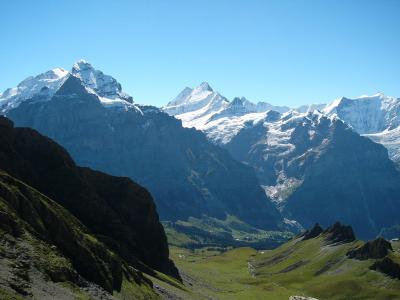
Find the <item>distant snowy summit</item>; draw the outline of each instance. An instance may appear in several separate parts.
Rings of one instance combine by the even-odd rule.
[[[345,98],[345,97],[335,100],[329,104],[322,110],[325,115],[335,115],[349,125],[355,131],[362,135],[371,139],[376,142],[385,146],[388,150],[390,158],[395,161],[400,162],[400,98],[388,97],[381,93],[370,96],[363,96],[353,99]]]
[[[353,99],[343,97],[332,102],[324,107],[322,110],[326,115],[336,115],[341,119],[348,123],[354,130],[361,134],[370,134],[392,129],[397,128],[400,124],[400,99],[392,97],[387,97],[381,93],[370,96],[363,96]]]
[[[272,119],[279,123],[290,115],[296,114],[300,116],[305,116],[310,113],[322,114],[328,117],[338,117],[358,133],[386,147],[392,160],[400,162],[400,99],[386,96],[380,93],[372,96],[363,96],[352,99],[343,97],[326,104],[319,104],[305,105],[295,108],[290,108],[286,106],[277,106],[264,102],[253,103],[244,97],[239,97],[229,100],[211,87],[206,81],[195,88],[186,88],[174,99],[165,106],[162,110],[182,121],[183,127],[193,127],[204,132],[212,142],[219,144],[226,144],[245,127],[254,126],[262,122],[270,124]],[[88,92],[97,96],[98,101],[105,107],[112,108],[134,109],[141,112],[140,106],[134,103],[132,97],[123,91],[120,83],[114,78],[96,69],[88,62],[84,60],[78,60],[69,71],[59,67],[35,76],[30,76],[13,88],[9,88],[0,95],[0,113],[4,114],[17,107],[24,101],[49,101],[71,75],[78,78]]]
[[[328,104],[319,104],[305,105],[295,108],[291,108],[284,106],[275,106],[265,102],[254,103],[243,97],[235,98],[231,101],[212,89],[209,84],[204,82],[194,89],[186,88],[173,100],[166,105],[163,110],[181,120],[184,127],[192,127],[204,131],[211,140],[218,144],[226,144],[245,127],[256,125],[260,122],[270,123],[271,118],[270,110],[278,113],[275,122],[281,123],[289,116],[294,114],[299,117],[303,117],[311,113],[316,114],[322,114],[328,117],[335,117],[341,119],[355,131],[383,145],[388,149],[390,157],[396,161],[400,161],[400,99],[386,96],[380,93],[372,96],[363,96],[353,99],[343,97],[335,100]]]
[[[266,112],[270,110],[281,112],[289,111],[289,108],[284,106],[274,106],[265,102],[259,102],[255,104],[243,97],[241,98],[237,97],[230,101],[219,93],[213,90],[208,83],[204,82],[195,88],[186,87],[177,97],[161,109],[181,120],[184,127],[192,127],[204,131],[211,140],[217,143],[227,143],[244,125],[248,121],[254,121],[263,118]]]
[[[135,107],[132,97],[122,91],[122,87],[118,81],[112,77],[103,73],[103,72],[95,69],[91,64],[86,61],[81,59],[75,63],[70,71],[60,68],[56,68],[35,76],[31,76],[19,83],[17,87],[7,89],[0,96],[0,112],[4,114],[14,108],[18,107],[22,102],[27,100],[32,101],[43,101],[50,100],[55,93],[60,89],[69,76],[73,76],[79,79],[87,91],[96,95],[101,103],[107,107]]]

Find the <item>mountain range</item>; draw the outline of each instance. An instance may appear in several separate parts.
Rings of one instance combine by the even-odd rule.
[[[185,220],[189,217],[201,218],[203,215],[223,219],[233,216],[253,226],[266,229],[276,229],[282,225],[280,214],[258,183],[256,175],[253,169],[232,158],[228,152],[208,141],[205,135],[199,131],[182,127],[180,121],[155,107],[138,105],[122,91],[121,86],[116,80],[95,69],[86,61],[77,61],[70,72],[50,71],[35,77],[41,83],[33,84],[33,79],[25,80],[11,92],[6,92],[7,99],[0,102],[4,114],[15,122],[16,126],[33,128],[53,139],[67,149],[78,165],[90,167],[113,175],[129,177],[148,189],[155,200],[161,219],[170,221]],[[41,89],[36,93],[37,87],[42,85]],[[62,74],[55,78],[54,74]],[[52,84],[47,86],[49,80]]]
[[[399,206],[400,179],[397,167],[397,146],[400,142],[396,135],[399,125],[398,99],[380,94],[369,97],[365,96],[355,99],[340,98],[329,104],[310,105],[292,109],[260,102],[255,104],[242,97],[230,101],[216,92],[205,82],[195,89],[187,88],[162,109],[182,121],[183,125],[203,131],[212,142],[228,150],[234,158],[253,167],[267,195],[274,201],[286,220],[294,220],[307,227],[317,221],[326,226],[338,220],[352,224],[358,235],[363,238],[376,236],[386,227],[390,228],[399,222],[396,213],[391,214],[392,209],[397,210]]]
[[[67,149],[77,164],[119,176],[126,176],[146,187],[154,198],[162,221],[176,221],[207,217],[224,220],[232,216],[252,226],[266,230],[281,230],[308,227],[317,222],[326,226],[338,220],[351,224],[360,238],[370,238],[397,227],[399,222],[396,212],[400,207],[400,177],[397,167],[398,99],[379,95],[354,99],[341,98],[329,104],[310,105],[294,108],[272,105],[265,102],[253,103],[243,97],[230,100],[215,91],[205,82],[194,88],[186,88],[173,100],[161,108],[136,104],[115,79],[96,69],[86,61],[80,60],[69,70],[55,69],[23,81],[15,88],[6,90],[0,97],[0,111],[15,122],[16,126],[33,128],[53,139]]]
[[[281,113],[289,112],[290,110],[300,113],[305,113],[317,111],[327,116],[334,116],[339,118],[358,133],[371,139],[375,142],[383,145],[388,149],[390,158],[396,162],[400,160],[400,98],[388,97],[381,93],[371,96],[363,96],[352,99],[344,97],[334,100],[327,104],[314,104],[291,108],[284,106],[275,106],[265,102],[252,103],[244,97],[237,97],[230,101],[219,93],[213,90],[208,83],[204,82],[195,88],[186,88],[163,108],[167,113],[181,119],[185,127],[193,127],[206,133],[210,140],[219,144],[225,144],[244,127],[244,123],[257,122],[264,117],[265,113],[271,110]]]

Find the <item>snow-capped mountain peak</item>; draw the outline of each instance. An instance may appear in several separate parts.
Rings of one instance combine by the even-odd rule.
[[[101,71],[96,69],[88,62],[82,59],[76,62],[72,67],[71,74],[81,79],[85,87],[92,90],[101,97],[111,100],[118,100],[118,99],[127,101],[132,103],[132,98],[128,95],[122,91],[121,85],[116,79],[111,76],[105,74]]]
[[[192,113],[185,116],[189,119],[196,118],[212,112],[217,112],[219,111],[228,105],[229,101],[224,97],[217,92],[214,91],[207,82],[204,82],[195,88],[190,88],[186,87],[176,98],[171,101],[163,108],[168,114],[173,115],[178,115]]]
[[[113,106],[134,106],[132,97],[122,91],[121,85],[112,77],[103,73],[102,71],[97,70],[87,61],[81,59],[74,64],[70,72],[62,68],[57,68],[47,71],[36,76],[31,76],[25,79],[13,88],[9,88],[0,95],[0,113],[4,113],[20,105],[23,101],[34,98],[38,98],[34,101],[45,101],[50,100],[53,95],[57,92],[67,79],[71,75],[80,79],[84,87],[90,92],[97,95],[100,101],[103,105],[108,107]]]
[[[369,134],[379,132],[388,128],[396,127],[400,125],[400,120],[396,112],[400,105],[399,99],[388,97],[381,93],[370,96],[364,95],[353,99],[344,97],[337,99],[326,105],[322,112],[327,115],[335,115],[351,126],[356,131],[361,134]]]
[[[93,68],[91,64],[87,61],[83,59],[80,59],[74,63],[72,69],[78,70],[83,69],[89,68]]]
[[[174,116],[182,121],[183,126],[190,127],[205,131],[211,140],[218,143],[225,143],[231,139],[248,121],[256,121],[265,117],[267,111],[273,110],[282,113],[288,111],[289,107],[279,106],[274,106],[265,102],[253,103],[244,97],[235,97],[231,102],[220,94],[212,89],[208,83],[204,82],[194,89],[189,88],[185,88],[177,97],[166,105],[163,110],[169,114]]]
[[[68,76],[69,72],[61,68],[56,68],[40,74],[36,76],[30,76],[25,79],[16,86],[18,87],[10,88],[3,92],[0,96],[0,112],[4,112],[11,109],[16,107],[23,101],[31,98],[41,92],[43,92],[43,88],[47,89],[47,95],[51,95],[55,93],[60,87]]]
[[[202,92],[206,91],[213,92],[213,90],[209,84],[209,83],[206,82],[202,82],[199,86],[195,88],[195,91],[198,92]]]
[[[378,93],[371,96],[365,95],[353,99],[344,97],[335,100],[328,104],[322,111],[325,115],[332,116],[336,116],[350,126],[355,131],[383,145],[388,149],[390,157],[396,161],[400,161],[400,99],[398,98],[385,96],[383,93]]]

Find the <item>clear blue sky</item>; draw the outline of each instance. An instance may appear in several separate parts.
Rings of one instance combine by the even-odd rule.
[[[204,81],[227,97],[244,96],[253,101],[264,100],[274,104],[294,106],[305,103],[326,102],[340,96],[352,97],[381,91],[388,95],[400,97],[400,0],[282,1],[224,1],[220,0],[206,1],[141,1],[103,0],[27,1],[12,0],[0,2],[0,91],[15,86],[24,78],[58,66],[70,69],[74,61],[84,58],[106,73],[114,76],[134,98],[135,102],[162,105],[172,99],[186,86],[195,86]]]

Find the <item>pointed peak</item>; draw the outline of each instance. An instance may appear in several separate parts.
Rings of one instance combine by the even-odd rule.
[[[323,228],[318,224],[320,223],[316,223],[312,228],[304,232],[302,241],[303,240],[306,240],[317,237],[318,236],[323,232]]]
[[[93,69],[93,67],[90,63],[83,59],[79,59],[78,61],[74,63],[72,70],[73,72],[76,71],[88,69]]]
[[[324,232],[326,235],[326,240],[330,243],[344,243],[351,242],[355,240],[355,236],[352,228],[353,227],[344,225],[339,222],[336,222],[335,224],[327,228]]]
[[[210,85],[206,82],[202,82],[196,89],[196,90],[207,91],[213,92],[213,90]]]
[[[248,103],[250,102],[244,97],[236,97],[230,102],[231,106],[243,106]]]
[[[91,64],[89,62],[83,59],[80,59],[76,61],[75,64],[76,65],[80,65]]]

